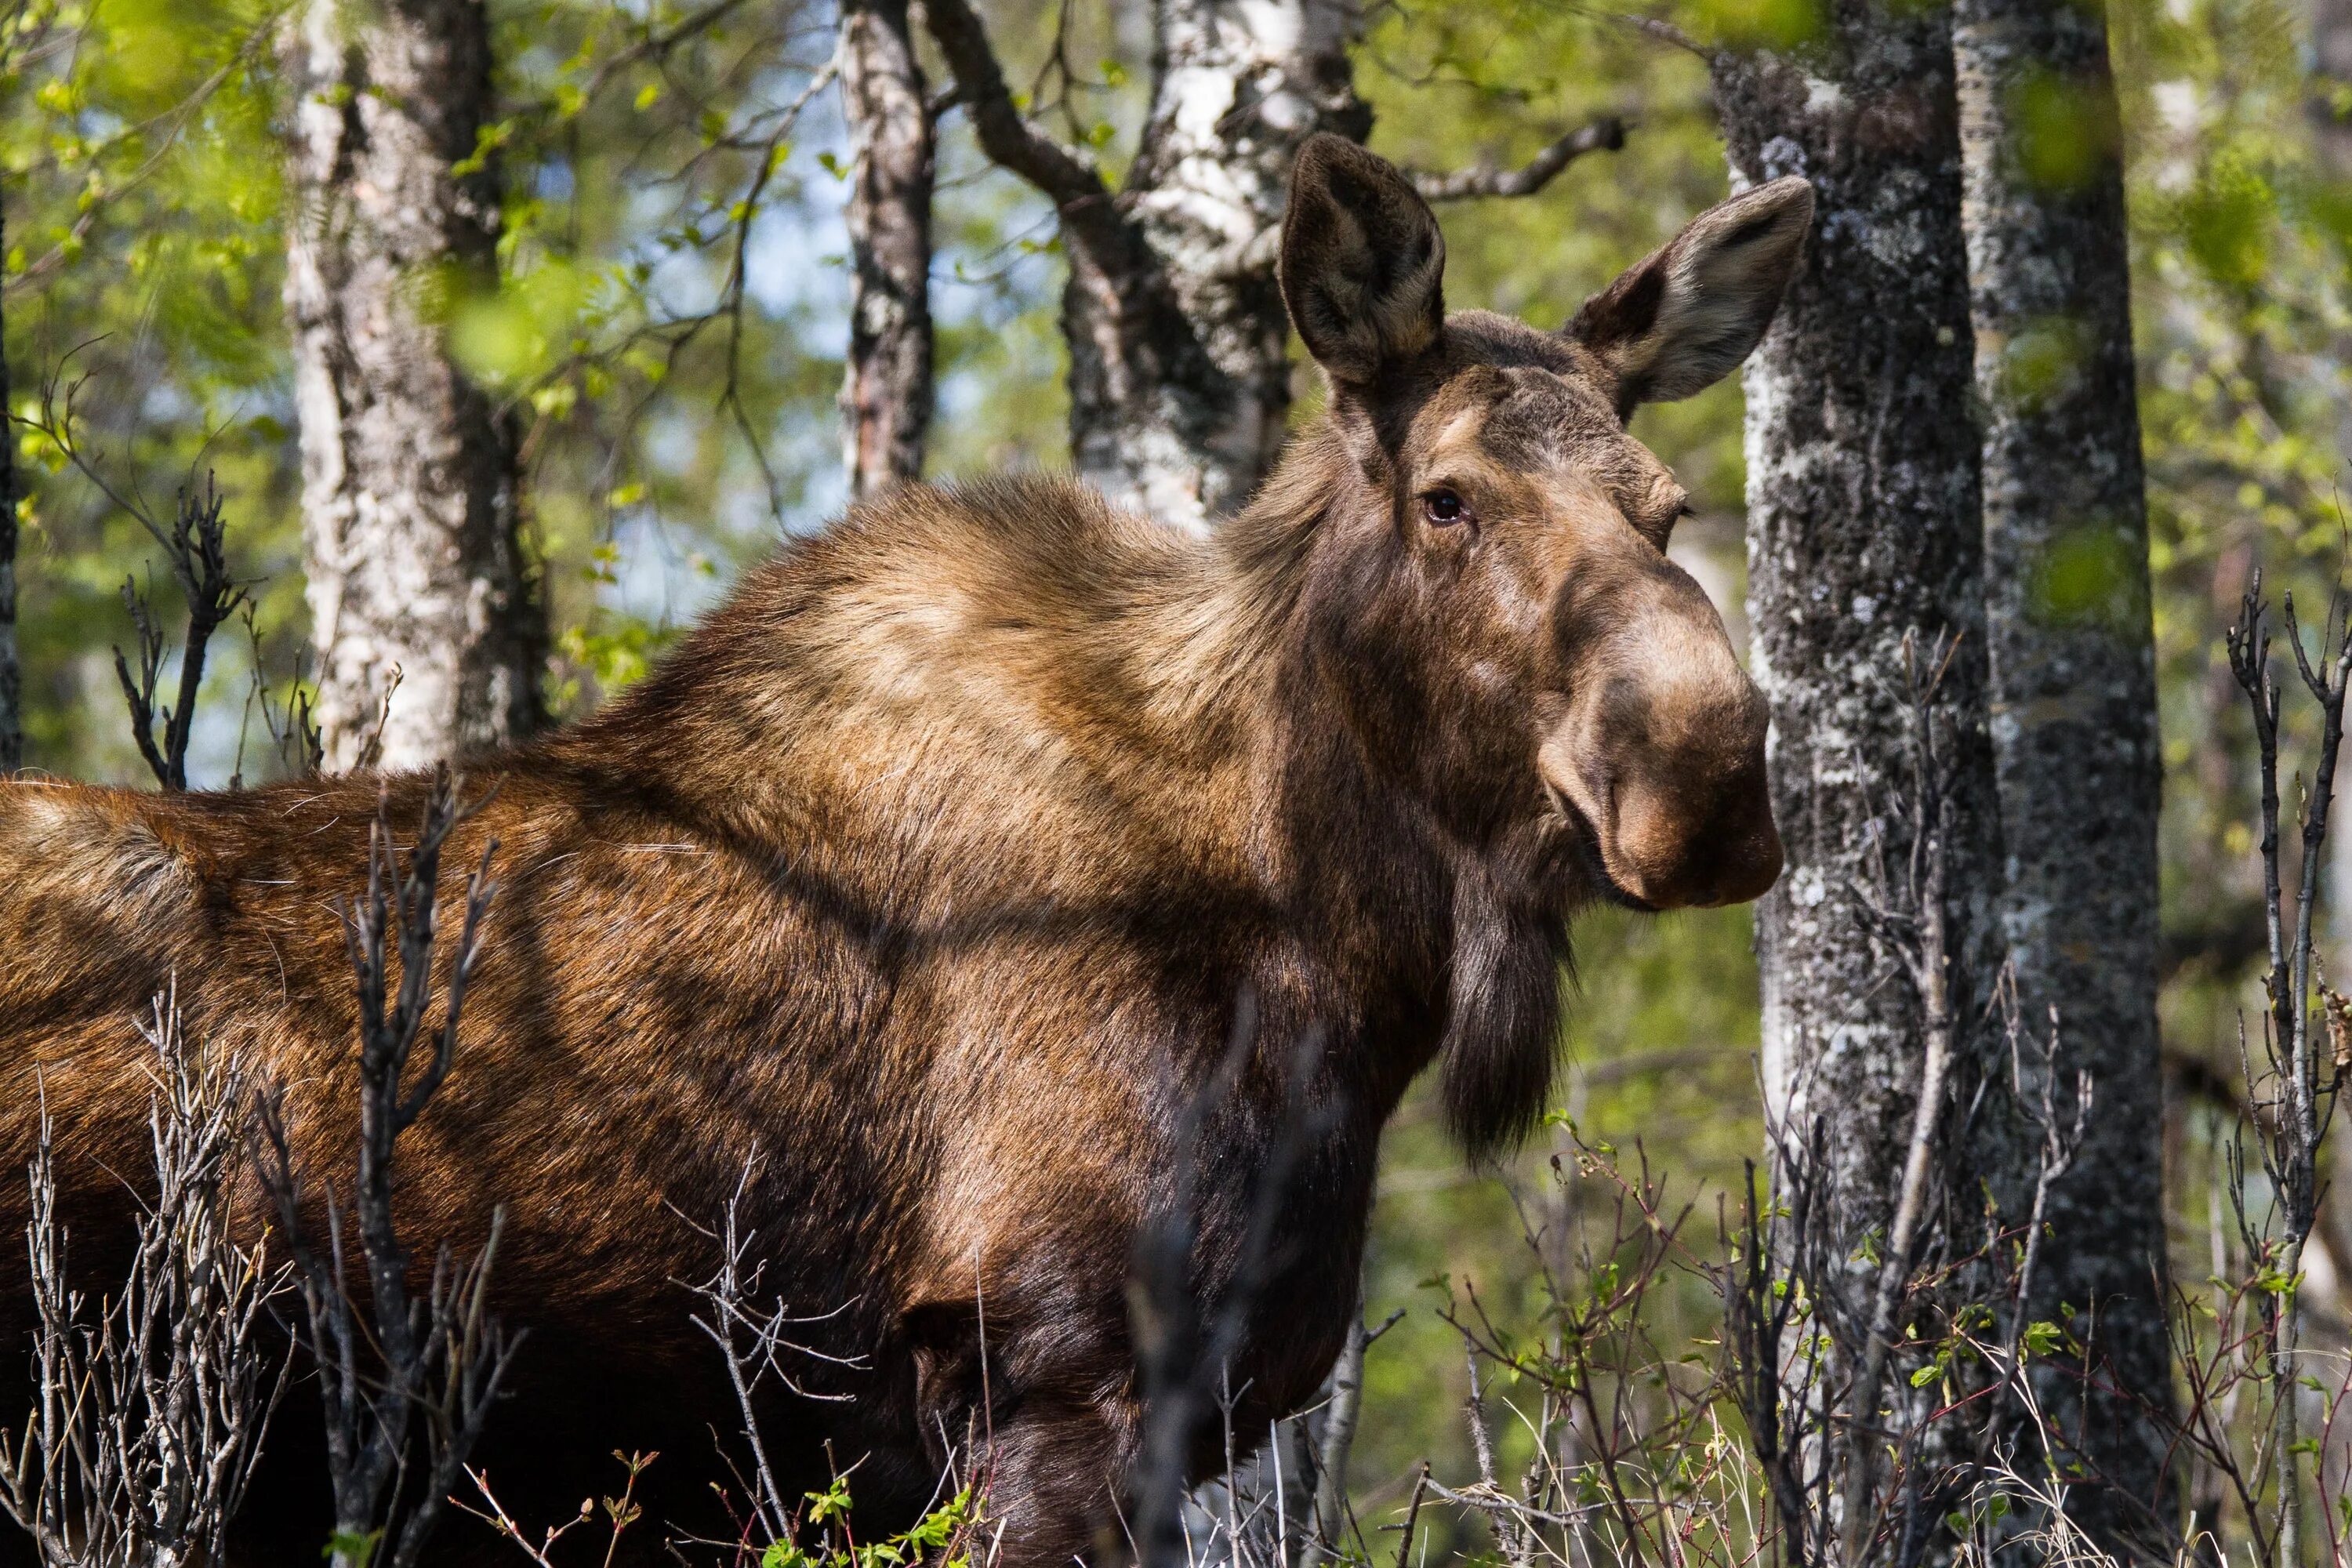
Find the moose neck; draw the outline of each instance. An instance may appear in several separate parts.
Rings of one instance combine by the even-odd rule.
[[[1177,912],[1192,899],[1202,937],[1233,942],[1262,996],[1330,1036],[1365,1077],[1363,1103],[1387,1103],[1443,1044],[1454,1116],[1474,1144],[1522,1123],[1548,1078],[1559,948],[1555,834],[1465,818],[1465,801],[1488,808],[1507,790],[1453,773],[1496,748],[1461,744],[1462,716],[1423,696],[1418,630],[1394,600],[1389,498],[1364,476],[1328,422],[1298,437],[1248,510],[1202,539],[1113,515],[1076,489],[1036,480],[900,493],[764,566],[649,679],[552,749],[661,810],[921,919],[1007,901],[1106,908],[1140,898]]]
[[[1414,661],[1433,650],[1367,643],[1360,627],[1378,622],[1382,565],[1367,552],[1394,547],[1385,522],[1391,498],[1362,472],[1328,419],[1297,439],[1249,510],[1224,527],[1218,541],[1232,566],[1234,625],[1256,624],[1258,718],[1253,728],[1255,833],[1271,895],[1341,994],[1323,1000],[1351,1010],[1376,1100],[1388,1101],[1435,1053],[1444,1055],[1443,1094],[1450,1124],[1473,1153],[1491,1152],[1528,1129],[1541,1110],[1551,1077],[1573,854],[1558,821],[1539,812],[1521,821],[1463,807],[1512,798],[1517,784],[1471,776],[1490,749],[1453,731],[1465,718],[1433,700]],[[1384,526],[1349,528],[1376,516]]]

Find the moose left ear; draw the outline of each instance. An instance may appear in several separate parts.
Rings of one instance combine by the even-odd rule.
[[[1738,365],[1759,342],[1798,265],[1813,211],[1813,192],[1804,178],[1791,175],[1749,190],[1703,213],[1665,246],[1627,271],[1583,306],[1566,330],[1615,372],[1620,415],[1643,403],[1677,400],[1705,389]]]
[[[1307,139],[1296,158],[1281,242],[1278,275],[1286,305],[1306,347],[1337,383],[1362,386],[1434,344],[1443,328],[1442,278],[1445,248],[1434,216],[1405,175],[1384,159],[1341,137],[1322,132]]]

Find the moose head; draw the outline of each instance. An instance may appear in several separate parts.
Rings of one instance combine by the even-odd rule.
[[[1432,211],[1399,170],[1354,143],[1324,134],[1307,142],[1296,164],[1279,263],[1283,292],[1300,338],[1328,375],[1331,399],[1319,466],[1344,500],[1326,512],[1323,526],[1353,532],[1349,557],[1381,563],[1379,592],[1366,591],[1328,621],[1349,660],[1379,671],[1387,693],[1357,716],[1392,757],[1421,752],[1419,788],[1466,838],[1490,840],[1517,821],[1564,826],[1599,894],[1652,910],[1744,901],[1769,888],[1783,862],[1765,782],[1766,708],[1704,592],[1664,552],[1688,498],[1669,469],[1625,427],[1637,405],[1689,396],[1734,369],[1761,339],[1799,259],[1813,206],[1809,185],[1793,177],[1749,190],[1707,211],[1550,332],[1487,311],[1446,312],[1443,297],[1444,242]]]

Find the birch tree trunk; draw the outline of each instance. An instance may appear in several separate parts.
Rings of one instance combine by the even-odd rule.
[[[1126,352],[1128,339],[1101,320],[1099,282],[1074,272],[1063,318],[1071,348],[1071,442],[1077,470],[1114,496],[1164,517],[1196,522],[1237,510],[1271,466],[1285,436],[1290,396],[1286,317],[1275,271],[1289,171],[1299,144],[1318,131],[1364,139],[1371,113],[1356,93],[1349,51],[1361,28],[1358,0],[1155,0],[1152,107],[1128,184],[1145,242],[1167,277],[1175,309],[1167,342],[1137,347],[1166,368],[1157,388]]]
[[[2158,755],[2146,504],[2132,349],[2120,125],[2101,7],[2074,0],[1955,0],[1954,26],[1977,389],[1982,413],[1982,520],[1991,717],[2005,857],[2002,931],[2030,1027],[2060,1009],[2064,1079],[2079,1067],[2095,1075],[2095,1107],[2081,1150],[2049,1194],[2050,1245],[2031,1315],[2057,1321],[2062,1302],[2087,1314],[2112,1392],[2084,1394],[2076,1378],[2050,1378],[2051,1415],[2107,1486],[2077,1492],[2085,1522],[2114,1533],[2172,1516],[2163,1500],[2169,1352],[2159,1280],[2166,1275],[2158,1018]],[[2050,103],[2065,108],[2058,134],[2048,130]]]
[[[488,22],[479,0],[307,0],[290,17],[282,57],[290,91],[289,308],[303,458],[307,591],[320,663],[319,715],[330,769],[362,763],[382,713],[381,763],[401,768],[521,737],[538,724],[545,632],[520,541],[514,424],[454,363],[425,306],[434,290],[491,276],[499,212],[496,185],[486,171],[459,176],[452,167],[473,157],[491,98]]]
[[[1058,145],[1017,110],[970,0],[932,0],[927,13],[985,153],[1055,201],[1069,268],[1061,323],[1070,354],[1070,447],[1078,474],[1114,499],[1171,522],[1197,527],[1242,505],[1280,447],[1288,403],[1286,321],[1275,273],[1288,168],[1299,144],[1318,130],[1363,137],[1370,115],[1355,93],[1348,48],[1360,27],[1356,0],[1158,0],[1151,112],[1129,178],[1113,194],[1084,151]]]
[[[5,324],[0,322],[0,775],[17,771],[23,763],[22,689],[17,635],[17,590],[16,560],[18,542],[14,463],[15,434],[5,424],[10,397],[5,346]],[[5,212],[0,212],[0,254],[5,254]]]
[[[894,483],[920,478],[926,437],[934,405],[934,342],[929,296],[935,147],[924,79],[914,54],[907,0],[847,0],[843,8],[839,53],[842,100],[856,153],[855,178],[845,214],[853,275],[851,329],[841,401],[845,463],[852,500],[872,496]]]
[[[1872,1238],[1888,1234],[1923,1072],[1924,1003],[1867,933],[1852,889],[1870,880],[1870,834],[1884,831],[1890,860],[1906,853],[1912,738],[1900,699],[1903,638],[1960,637],[1937,695],[1956,723],[1942,906],[1954,942],[1947,1016],[1965,1030],[1980,1015],[1997,971],[1998,823],[1987,731],[1977,441],[1968,413],[1972,382],[1957,130],[1948,13],[1834,0],[1819,39],[1801,52],[1717,57],[1713,72],[1729,160],[1741,184],[1802,174],[1816,188],[1815,228],[1806,263],[1745,374],[1752,668],[1771,707],[1769,779],[1789,869],[1758,908],[1767,1112],[1798,1139],[1819,1121],[1824,1168],[1814,1173],[1842,1258],[1853,1251],[1852,1295],[1867,1297]],[[1964,1173],[1938,1165],[1945,1184],[1971,1197]]]
[[[2317,147],[2326,173],[2336,180],[2352,179],[2352,0],[2313,0],[2311,17],[2312,60],[2315,69],[2314,89],[2307,105]]]

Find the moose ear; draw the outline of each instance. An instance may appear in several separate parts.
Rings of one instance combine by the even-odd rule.
[[[1665,246],[1630,269],[1585,304],[1566,330],[1615,372],[1619,411],[1628,415],[1636,404],[1685,398],[1713,384],[1747,358],[1765,331],[1798,265],[1813,211],[1813,193],[1804,178],[1791,175],[1749,190],[1703,213]]]
[[[1295,162],[1280,253],[1280,285],[1291,319],[1307,349],[1337,383],[1362,385],[1434,344],[1442,329],[1444,246],[1434,216],[1405,175],[1382,158],[1339,136],[1320,132],[1306,141]]]

